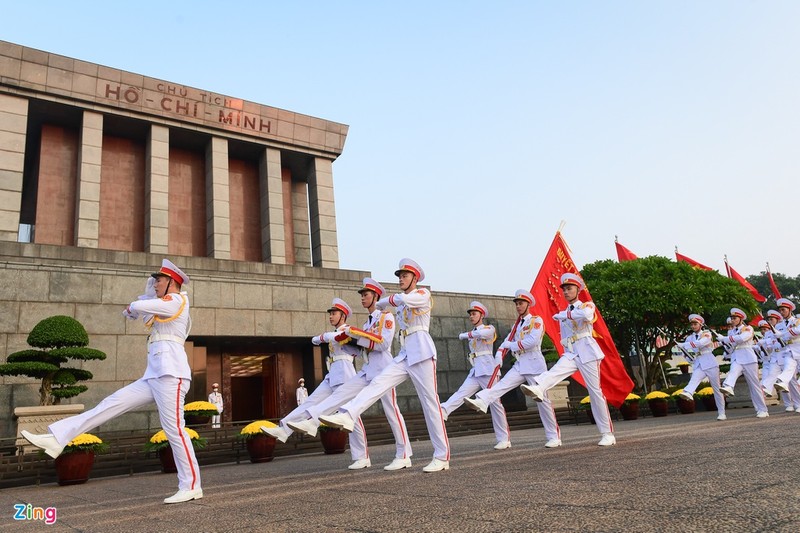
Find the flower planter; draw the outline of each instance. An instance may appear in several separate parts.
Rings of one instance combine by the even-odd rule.
[[[251,436],[246,442],[247,449],[251,463],[259,463],[272,461],[274,457],[273,454],[276,441],[273,437],[264,434]]]
[[[321,442],[323,446],[325,454],[335,454],[344,453],[348,438],[348,432],[338,429],[326,429],[319,432]]]
[[[634,420],[638,419],[639,415],[639,403],[634,401],[630,403],[624,403],[618,408],[624,420]]]
[[[696,406],[694,400],[689,400],[679,397],[676,400],[678,411],[682,414],[691,414],[695,412]]]
[[[687,365],[683,365],[679,367],[681,372],[681,374],[688,374],[689,372],[689,366]]]
[[[184,413],[184,418],[187,426],[196,426],[208,424],[212,418],[209,416],[201,416]]]
[[[706,411],[716,411],[717,407],[715,399],[713,395],[702,396],[702,402],[704,406]]]
[[[667,401],[663,399],[652,399],[648,400],[648,404],[653,417],[664,417],[668,415],[668,407],[669,405]]]
[[[95,453],[91,451],[77,451],[63,454],[55,459],[55,464],[59,486],[72,485],[85,483],[89,478],[94,463]]]
[[[171,447],[167,446],[168,447],[163,448],[158,451],[159,457],[161,464],[163,473],[177,473],[177,469]]]

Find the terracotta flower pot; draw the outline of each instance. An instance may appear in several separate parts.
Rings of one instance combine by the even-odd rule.
[[[648,400],[648,404],[652,413],[653,417],[663,417],[668,415],[668,402],[664,399],[654,399],[652,400]]]
[[[678,396],[677,403],[678,411],[682,414],[691,414],[695,412],[696,406],[694,400],[687,400]]]
[[[717,407],[715,399],[713,395],[702,396],[702,401],[706,411],[716,411]]]
[[[276,442],[274,438],[264,434],[252,436],[246,441],[246,445],[251,463],[259,463],[272,461],[274,457],[273,455]]]
[[[621,413],[624,420],[634,420],[638,419],[639,415],[639,405],[638,401],[633,401],[629,403],[625,401],[619,408],[620,413]]]
[[[344,453],[348,438],[348,432],[338,429],[327,429],[319,432],[321,442],[323,446],[325,454],[335,454]]]
[[[679,367],[682,374],[688,374],[689,372],[689,366],[687,365],[683,365]]]
[[[55,464],[57,475],[59,485],[72,485],[85,483],[88,479],[94,463],[95,455],[94,451],[76,451],[63,454],[55,459]]]
[[[160,449],[158,452],[161,463],[163,473],[177,473],[177,469],[172,451],[170,446]]]
[[[209,423],[212,417],[208,416],[201,416],[184,413],[184,417],[186,425],[193,426],[204,425]]]

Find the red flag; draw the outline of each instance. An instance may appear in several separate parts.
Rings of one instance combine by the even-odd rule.
[[[776,301],[782,297],[776,285],[771,273],[768,262],[766,266],[767,268],[767,274],[771,289],[771,290]]]
[[[578,274],[578,270],[571,258],[570,252],[560,233],[557,232],[531,290],[536,302],[531,311],[543,317],[545,328],[545,332],[555,345],[559,355],[563,354],[559,324],[550,317],[566,308],[568,304],[564,298],[560,286],[560,275],[569,272]],[[609,403],[619,407],[633,388],[633,383],[627,372],[599,310],[595,312],[594,336],[605,356],[601,363],[601,388]],[[580,295],[582,301],[590,301],[591,297],[587,288]],[[573,376],[583,385],[583,379],[577,371]]]
[[[730,266],[727,261],[727,258],[725,258],[725,264],[728,275],[728,277],[735,280],[741,284],[744,288],[748,290],[757,302],[762,303],[766,301],[766,298],[759,293],[756,288]]]
[[[618,243],[615,238],[615,244],[619,262],[634,260],[638,258],[634,253],[624,246]]]
[[[684,262],[688,263],[692,266],[704,270],[714,270],[710,267],[706,266],[691,259],[677,252],[677,249],[675,252],[677,262]]]

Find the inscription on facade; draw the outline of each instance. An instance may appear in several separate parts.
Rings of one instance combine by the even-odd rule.
[[[243,112],[243,100],[196,90],[188,87],[162,83],[157,83],[154,90],[135,86],[106,83],[99,96],[103,98],[177,116],[198,119],[223,126],[227,128],[234,127],[238,129],[264,134],[273,133],[271,120],[256,114]]]

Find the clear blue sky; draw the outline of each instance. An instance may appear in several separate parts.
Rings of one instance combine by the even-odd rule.
[[[406,255],[420,262],[435,290],[503,294],[531,285],[561,219],[567,221],[563,232],[578,265],[615,256],[614,236],[639,256],[656,254],[674,258],[674,250],[722,271],[724,253],[743,276],[760,272],[768,260],[773,272],[798,275],[800,258],[796,212],[800,195],[800,105],[800,2],[787,1],[425,2],[397,2],[141,2],[117,4],[94,2],[6,2],[0,39],[350,125],[343,155],[333,164],[341,267],[372,271],[378,279],[390,281],[398,260]]]

